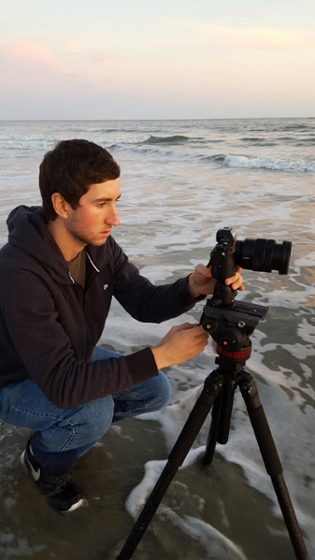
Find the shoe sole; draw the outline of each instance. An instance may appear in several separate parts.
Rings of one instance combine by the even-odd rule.
[[[82,497],[78,496],[78,500],[76,501],[66,509],[64,509],[65,504],[61,503],[63,502],[58,501],[58,493],[54,493],[46,499],[49,506],[60,513],[67,513],[72,512],[84,505],[85,501],[86,500]],[[57,500],[56,502],[55,498],[56,496]]]
[[[68,510],[60,511],[62,510],[56,510],[59,511],[61,513],[67,513],[75,511],[77,509],[78,509],[84,505],[85,501],[82,497],[77,503],[72,505]]]
[[[85,500],[86,499],[82,498],[77,503],[73,504],[70,508],[66,510],[62,510],[54,508],[54,507],[49,504],[48,505],[60,513],[68,513],[76,510],[83,506],[85,504]],[[36,482],[28,465],[28,463],[25,457],[26,453],[25,449],[20,456],[20,461],[22,465],[23,466],[24,466],[31,475],[33,480]]]

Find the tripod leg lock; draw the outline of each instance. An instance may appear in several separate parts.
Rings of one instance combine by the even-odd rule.
[[[199,398],[201,402],[202,402],[211,407],[214,401],[214,400],[218,395],[222,389],[224,382],[224,374],[219,371],[220,370],[216,370],[211,373],[205,381],[204,387],[202,392]]]
[[[247,408],[254,410],[259,408],[262,406],[260,400],[256,383],[252,375],[245,371],[244,371],[241,377],[240,383],[239,384],[241,392],[246,403]]]

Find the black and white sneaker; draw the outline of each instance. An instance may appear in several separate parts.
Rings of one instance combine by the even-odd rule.
[[[26,443],[26,448],[21,457],[22,462],[25,464],[32,477],[42,492],[47,493],[52,493],[47,500],[48,504],[55,509],[61,512],[70,512],[80,507],[84,502],[82,489],[74,482],[71,476],[67,473],[61,476],[55,477],[49,475],[41,466],[35,457],[32,451],[30,440]]]

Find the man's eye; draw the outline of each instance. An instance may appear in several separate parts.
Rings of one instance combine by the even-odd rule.
[[[98,203],[98,207],[102,208],[105,204],[105,202],[100,202],[102,203]]]

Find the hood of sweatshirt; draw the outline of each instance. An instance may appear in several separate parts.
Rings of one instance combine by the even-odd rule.
[[[58,246],[49,231],[42,215],[41,207],[37,206],[29,207],[22,205],[11,211],[7,219],[8,233],[8,239],[9,243],[27,253],[42,264],[49,272],[52,278],[59,282],[71,282],[69,275],[67,264]],[[103,247],[97,247],[87,246],[87,251],[94,268],[101,269],[108,262],[110,255],[110,246],[106,243]]]

